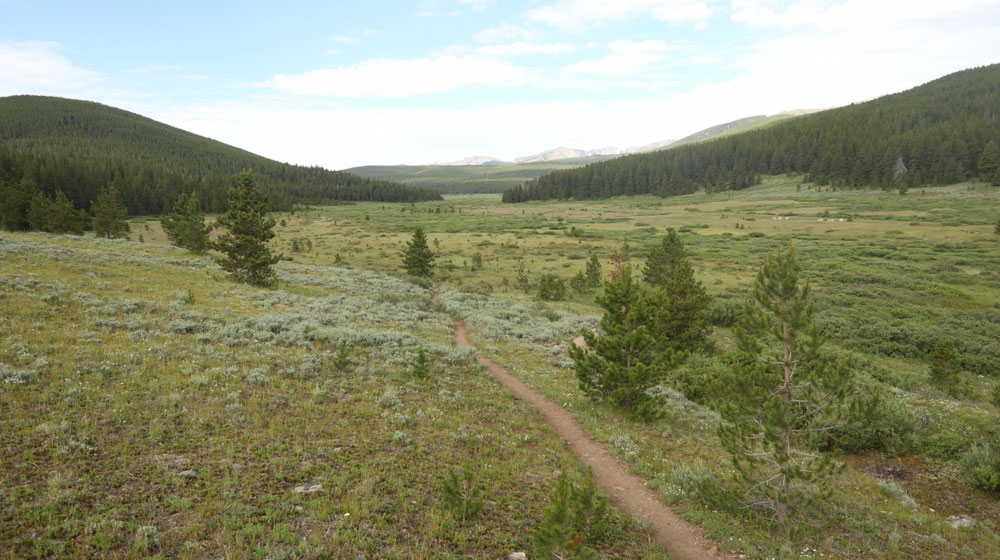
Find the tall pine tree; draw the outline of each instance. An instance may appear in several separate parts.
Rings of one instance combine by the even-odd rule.
[[[93,225],[96,236],[112,239],[119,238],[128,238],[130,231],[130,226],[126,220],[128,211],[118,191],[113,185],[109,185],[99,193],[96,201],[92,203],[91,208],[94,214]]]
[[[426,236],[421,228],[419,227],[414,230],[413,235],[403,255],[403,265],[408,274],[417,277],[428,277],[432,275],[434,266],[435,255],[429,248]]]
[[[822,351],[823,337],[814,319],[809,284],[799,285],[800,268],[791,247],[787,252],[769,256],[759,271],[735,332],[741,356],[735,362],[729,399],[721,408],[727,422],[719,426],[719,440],[732,457],[738,480],[745,486],[749,504],[772,512],[776,521],[784,524],[796,507],[826,494],[826,479],[843,467],[817,449],[822,435],[846,422],[854,407],[844,405],[852,375],[845,363],[835,361]],[[820,492],[814,492],[810,487],[819,486]]]
[[[229,190],[229,210],[217,219],[219,224],[227,231],[216,240],[209,243],[208,247],[224,254],[214,260],[229,273],[231,277],[238,281],[258,286],[268,286],[276,283],[276,274],[271,266],[280,260],[281,255],[272,256],[266,243],[275,236],[273,229],[276,222],[266,211],[267,200],[257,185],[252,172],[245,171],[236,176],[236,185]]]
[[[48,199],[39,192],[33,202],[33,208],[28,210],[30,215],[34,211],[39,213],[43,223],[42,227],[32,227],[32,229],[39,229],[53,233],[70,233],[78,235],[83,235],[87,215],[82,210],[78,211],[63,191],[58,190],[54,202]],[[39,218],[32,215],[31,222]]]
[[[710,327],[707,320],[707,310],[710,300],[704,287],[694,276],[694,272],[678,234],[671,228],[659,245],[651,251],[644,269],[644,280],[653,287],[652,297],[656,311],[653,332],[659,343],[676,351],[695,351],[706,349]]]
[[[202,211],[198,197],[193,194],[181,194],[175,203],[173,213],[161,217],[160,221],[164,231],[173,245],[183,248],[195,253],[204,253],[208,247],[209,235],[213,227],[205,223],[205,215]]]
[[[981,180],[990,182],[994,185],[1000,185],[1000,145],[994,140],[990,140],[984,147],[979,159],[978,164]]]
[[[672,274],[679,262],[686,258],[686,253],[678,233],[672,228],[668,228],[666,235],[661,239],[661,243],[650,251],[643,269],[643,281],[654,287],[662,286]]]

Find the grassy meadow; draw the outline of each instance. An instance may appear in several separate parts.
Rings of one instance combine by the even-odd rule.
[[[1000,190],[975,183],[908,192],[818,190],[794,177],[772,177],[746,192],[503,205],[497,195],[458,195],[419,205],[370,203],[306,208],[278,215],[279,288],[262,291],[233,284],[208,260],[169,247],[156,219],[135,219],[131,243],[84,238],[4,234],[0,239],[0,346],[3,460],[1,558],[43,557],[424,558],[501,558],[528,545],[559,469],[583,475],[551,430],[451,344],[450,314],[464,319],[479,350],[570,410],[589,432],[727,550],[752,558],[1000,558],[1000,498],[969,485],[963,464],[974,445],[1000,438],[1000,411],[989,402],[1000,372],[1000,238],[993,229],[1000,212]],[[834,352],[852,359],[859,391],[882,395],[878,414],[864,425],[834,436],[848,468],[835,479],[835,493],[783,532],[741,507],[727,490],[732,465],[718,444],[712,400],[724,397],[732,319],[763,258],[790,243],[798,255]],[[679,229],[699,279],[713,296],[714,352],[693,356],[658,389],[665,398],[665,418],[645,425],[587,399],[579,390],[564,346],[599,319],[594,290],[572,290],[560,301],[540,301],[535,292],[539,276],[554,273],[568,282],[595,253],[608,273],[611,253],[627,251],[636,267],[667,228]],[[480,518],[461,519],[441,495],[447,470],[467,464],[486,501]],[[947,393],[929,383],[928,356],[939,338],[955,338],[964,372],[960,392]],[[439,255],[437,277],[422,287],[404,278],[400,254],[418,225]],[[614,537],[596,547],[604,558],[661,558],[639,525],[616,517]],[[411,374],[417,347],[428,351],[432,366],[427,380]],[[947,519],[961,514],[977,521],[975,527],[953,528]],[[431,286],[443,281],[438,307],[430,305]],[[515,272],[522,267],[530,285],[524,291]]]
[[[231,283],[210,260],[165,246],[38,234],[5,234],[0,237],[0,451],[0,558],[500,558],[526,548],[559,472],[566,470],[579,480],[584,474],[536,414],[478,369],[469,352],[453,347],[451,318],[431,308],[431,291],[375,272],[289,263],[280,266],[281,287],[270,291]],[[594,548],[613,558],[667,558],[638,524],[615,515],[609,535]],[[481,513],[467,517],[461,500],[448,499],[443,487],[450,471],[466,467],[472,478],[460,488],[473,501],[482,500]],[[414,376],[413,365],[421,347],[430,359],[427,377]]]

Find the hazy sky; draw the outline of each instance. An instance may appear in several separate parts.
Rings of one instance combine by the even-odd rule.
[[[282,161],[339,169],[358,165],[443,162],[477,154],[508,159],[559,146],[579,148],[628,147],[686,135],[701,128],[747,116],[841,105],[909,88],[954,71],[1000,61],[1000,0],[820,1],[758,0],[430,0],[413,2],[353,1],[145,2],[0,0],[0,96],[29,93],[93,100],[129,110]]]

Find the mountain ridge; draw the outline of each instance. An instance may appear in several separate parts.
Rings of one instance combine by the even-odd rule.
[[[915,186],[958,183],[975,177],[996,182],[1000,177],[982,175],[993,173],[990,161],[980,170],[981,156],[989,142],[1000,142],[1000,63],[952,73],[911,89],[843,107],[806,114],[736,134],[721,134],[707,141],[697,141],[670,149],[626,156],[588,166],[549,173],[504,192],[505,202],[570,198],[585,199],[637,194],[678,195],[703,189],[707,192],[743,189],[756,183],[762,174],[804,173],[806,182],[850,188],[870,185],[903,192]]]

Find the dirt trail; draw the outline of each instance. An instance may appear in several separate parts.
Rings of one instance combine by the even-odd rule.
[[[524,383],[504,368],[477,353],[477,361],[487,368],[489,372],[519,398],[538,410],[546,423],[553,427],[560,436],[565,439],[571,452],[583,463],[592,469],[595,482],[612,500],[615,506],[622,512],[635,518],[650,522],[653,537],[673,554],[678,560],[731,559],[736,557],[718,551],[713,541],[704,536],[698,527],[682,519],[663,503],[659,495],[645,486],[643,479],[628,472],[628,468],[604,450],[600,444],[590,438],[567,410]],[[455,343],[462,347],[476,349],[468,340],[464,322],[453,318]],[[436,302],[437,294],[436,290],[434,296]]]

